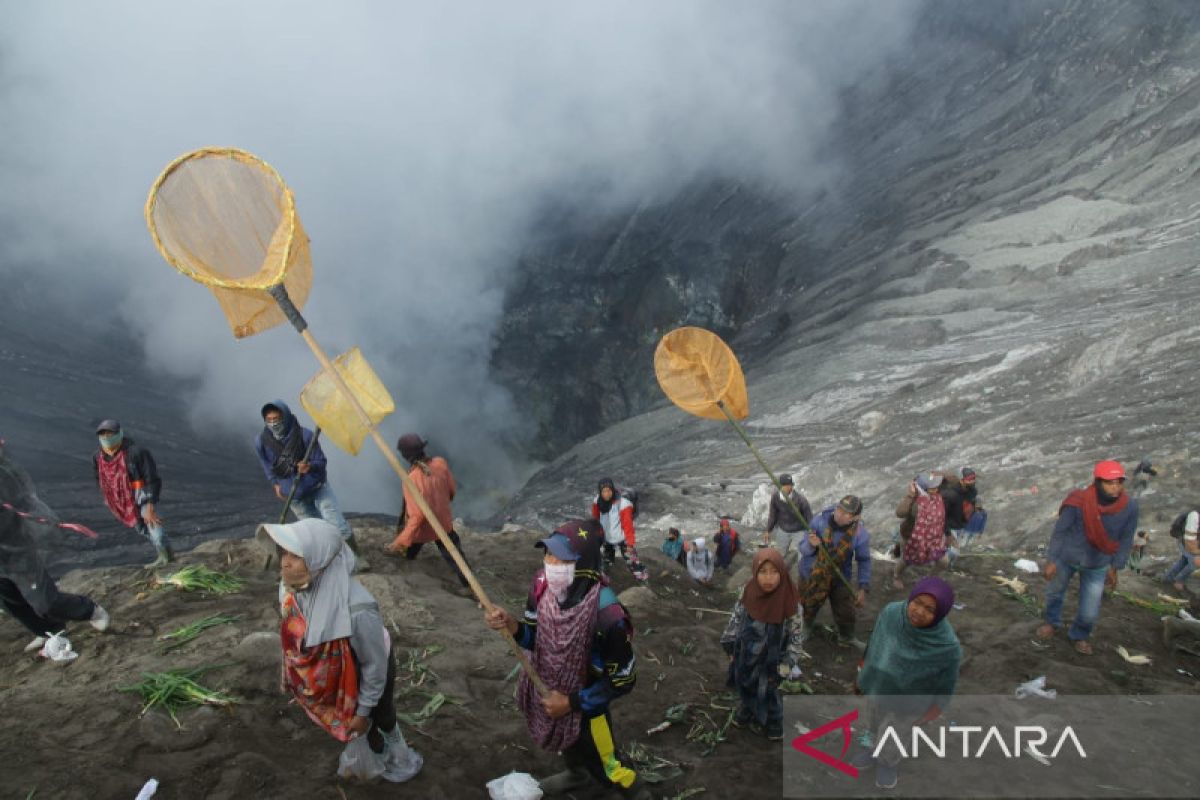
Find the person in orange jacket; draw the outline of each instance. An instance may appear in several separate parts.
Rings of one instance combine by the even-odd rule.
[[[402,456],[410,465],[409,476],[453,544],[466,559],[459,535],[454,531],[451,504],[456,492],[455,480],[446,460],[441,457],[429,457],[424,450],[428,442],[416,433],[407,433],[398,439],[397,448]],[[444,560],[451,566],[463,587],[469,589],[468,581],[434,530],[432,525],[415,501],[409,487],[404,485],[404,509],[401,514],[396,537],[386,549],[389,553],[403,555],[408,561],[416,558],[425,543],[435,542]]]

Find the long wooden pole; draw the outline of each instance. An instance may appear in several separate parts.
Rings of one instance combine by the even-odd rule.
[[[401,464],[398,458],[372,423],[369,416],[341,375],[307,328],[300,331],[302,336],[324,369],[331,377],[343,395],[350,403],[359,417],[359,421],[368,429],[370,435],[398,476],[446,549],[468,582],[472,591],[488,612],[494,609],[494,605],[417,487]],[[527,659],[524,651],[506,629],[501,629],[502,635],[541,696],[546,697],[550,691]]]
[[[792,511],[801,522],[805,533],[812,533],[811,527],[790,497],[782,495],[782,489],[775,474],[763,459],[754,445],[732,415],[723,401],[718,398],[715,403],[757,460]],[[816,549],[821,557],[827,559],[832,571],[840,578],[852,595],[856,595],[856,590],[844,574],[841,565],[837,563],[822,542],[818,542]],[[711,386],[706,379],[705,384],[709,389],[711,397]]]

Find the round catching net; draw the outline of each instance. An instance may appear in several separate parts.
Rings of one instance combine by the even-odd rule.
[[[748,414],[748,398],[743,374],[738,360],[726,343],[718,336],[710,331],[696,327],[683,327],[673,330],[664,336],[657,347],[654,358],[655,371],[660,387],[673,403],[690,414],[709,419],[724,419],[725,415],[718,404],[723,404],[731,417],[743,420]]]
[[[169,164],[153,184],[145,208],[145,218],[155,245],[168,263],[189,277],[207,286],[218,300],[237,339],[252,335],[284,322],[286,318],[273,297],[265,290],[282,283],[297,308],[302,308],[310,291],[312,274],[308,240],[295,209],[294,197],[279,174],[267,163],[247,152],[232,148],[204,148],[183,155]]]

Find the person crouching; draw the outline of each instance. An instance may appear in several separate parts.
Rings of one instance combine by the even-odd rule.
[[[568,769],[539,781],[542,790],[550,795],[567,792],[593,781],[641,800],[652,797],[633,769],[618,760],[613,732],[609,704],[632,690],[636,680],[632,621],[603,576],[604,529],[594,520],[576,520],[565,523],[535,546],[545,549],[543,567],[533,576],[523,620],[519,622],[504,609],[496,606],[484,614],[489,628],[507,630],[522,648],[533,651],[529,662],[551,691],[543,698],[524,671],[517,688],[517,705],[524,715],[532,740],[545,750],[561,753]]]
[[[390,639],[384,627],[376,600],[352,575],[355,557],[336,526],[320,519],[306,519],[290,524],[264,524],[258,529],[258,539],[265,545],[273,544],[280,559],[280,576],[286,588],[282,601],[283,685],[310,718],[340,742],[348,742],[365,734],[371,751],[379,756],[385,768],[381,776],[392,782],[403,782],[416,775],[424,759],[406,745],[397,722],[393,696],[395,669]]]

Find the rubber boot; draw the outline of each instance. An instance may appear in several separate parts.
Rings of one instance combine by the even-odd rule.
[[[590,774],[585,768],[578,766],[568,766],[567,769],[539,780],[540,788],[548,795],[560,794],[587,785],[591,780]]]
[[[371,568],[369,562],[363,553],[354,535],[352,533],[345,541],[356,558],[355,572],[368,572]]]
[[[143,567],[147,569],[152,569],[164,566],[174,561],[174,554],[168,546],[156,546],[156,559]]]

